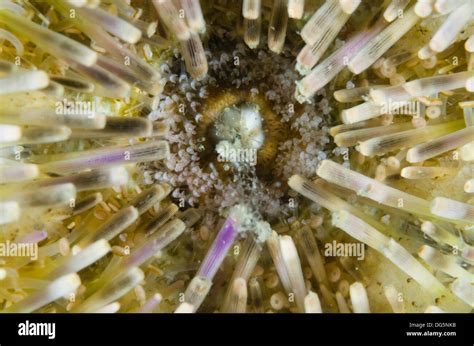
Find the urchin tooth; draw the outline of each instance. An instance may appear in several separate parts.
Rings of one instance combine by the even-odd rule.
[[[261,19],[260,17],[256,19],[250,19],[244,18],[243,22],[244,32],[244,40],[246,44],[247,44],[249,48],[254,49],[258,46],[260,42],[261,28]]]
[[[0,78],[0,95],[9,94],[32,91],[42,89],[48,86],[49,82],[49,77],[46,72],[40,70],[36,70],[28,71],[22,71],[12,72]]]
[[[19,302],[4,310],[4,312],[19,313],[30,313],[54,301],[71,293],[74,293],[81,283],[79,276],[75,272],[58,278],[42,289],[36,292],[31,294]]]
[[[268,48],[276,54],[280,54],[282,51],[284,46],[286,35],[288,20],[288,16],[287,5],[286,1],[282,0],[275,0],[272,9],[268,32]]]
[[[458,35],[462,30],[469,22],[472,18],[474,10],[474,5],[471,1],[467,1],[461,5],[448,15],[448,16],[441,26],[436,32],[430,41],[429,45],[432,50],[436,52],[441,52],[448,48],[455,40]]]
[[[417,55],[419,59],[424,60],[426,60],[435,57],[436,53],[428,46],[430,45],[426,45],[419,49]]]
[[[93,243],[86,247],[77,254],[75,255],[66,257],[59,266],[47,275],[48,278],[52,280],[67,274],[78,272],[83,269],[95,262],[110,252],[111,248],[109,243],[106,240],[102,239]]]
[[[94,90],[94,84],[91,83],[84,80],[79,79],[60,76],[50,75],[50,80],[60,84],[64,86],[64,87],[75,91],[87,93],[92,93]]]
[[[86,66],[79,63],[68,61],[73,69],[90,80],[95,83],[95,93],[102,96],[114,98],[127,97],[130,92],[130,85],[111,72],[97,64],[90,66]]]
[[[262,250],[261,244],[255,240],[251,235],[245,241],[240,251],[240,255],[235,266],[231,282],[236,279],[240,277],[247,281],[250,277],[252,273],[259,258],[260,254]]]
[[[334,141],[338,146],[345,147],[354,146],[361,142],[368,140],[372,138],[378,137],[411,129],[413,129],[413,126],[411,122],[403,122],[385,126],[381,126],[364,128],[356,130],[339,133],[334,136]]]
[[[206,30],[206,26],[199,1],[193,0],[181,0],[181,5],[185,13],[187,23],[192,32],[203,34]]]
[[[0,120],[4,123],[10,124],[29,125],[27,126],[35,125],[42,126],[46,123],[51,123],[57,125],[64,125],[71,128],[102,129],[106,123],[106,119],[105,115],[96,113],[85,109],[85,107],[79,112],[70,112],[64,109],[63,104],[59,103],[54,107],[50,106],[46,107],[3,107],[0,110]]]
[[[263,296],[261,287],[258,281],[255,277],[252,277],[249,282],[248,287],[249,285],[249,297],[254,310],[257,314],[263,312]]]
[[[322,313],[322,310],[320,301],[318,296],[317,293],[310,291],[305,297],[304,304],[306,313]]]
[[[142,33],[147,37],[145,38],[150,38],[156,33],[158,25],[158,21],[146,22],[148,21],[143,21],[139,19],[135,19],[131,21],[131,22],[134,26],[142,31]]]
[[[242,247],[244,248],[240,250],[240,254],[234,269],[232,276],[230,280],[231,283],[235,282],[239,278],[247,282],[251,275],[260,256],[262,249],[261,245],[250,235],[245,241]],[[223,307],[223,311],[228,312],[232,312],[232,306],[236,307],[235,306],[235,294],[233,285],[229,285],[224,300]]]
[[[460,158],[464,161],[474,161],[474,141],[471,142],[463,146],[459,149],[459,154]]]
[[[445,313],[445,311],[440,308],[436,306],[430,305],[432,306],[428,306],[424,312],[425,313]]]
[[[39,172],[38,166],[34,164],[30,164],[18,163],[15,162],[11,164],[3,164],[0,160],[0,179],[3,183],[12,182],[17,182],[21,181],[34,179],[38,176]]]
[[[291,286],[291,291],[287,294],[293,293],[295,298],[296,303],[300,311],[304,311],[304,299],[307,293],[303,275],[300,260],[293,239],[289,236],[279,236],[279,244],[281,251],[282,259],[285,266],[286,266],[290,284]]]
[[[391,238],[386,248],[382,251],[383,255],[387,258],[403,271],[410,276],[424,288],[428,291],[436,295],[446,291],[445,287],[419,262],[403,247]]]
[[[18,32],[28,32],[28,38],[43,49],[53,55],[61,59],[71,60],[82,64],[86,66],[92,66],[97,60],[97,53],[85,46],[65,36],[43,27],[19,15],[9,11],[0,9],[0,21],[6,25],[11,29]]]
[[[467,247],[460,238],[454,235],[454,234],[430,221],[424,221],[421,225],[421,231],[432,239],[441,244],[447,244],[455,248],[461,249],[465,249]]]
[[[413,7],[403,13],[403,17],[396,20],[372,40],[367,43],[350,61],[348,65],[349,70],[355,74],[359,74],[364,71],[374,63],[378,59],[403,36],[418,22],[419,18],[415,13]]]
[[[74,185],[70,183],[64,183],[59,185],[42,187],[31,191],[25,191],[14,195],[12,200],[16,200],[22,208],[42,208],[50,206],[70,204],[71,200],[74,200],[76,193],[76,189]]]
[[[345,68],[351,57],[352,57],[363,47],[370,41],[383,29],[384,25],[383,21],[379,21],[370,28],[363,31],[357,34],[353,37],[343,46],[335,51],[322,62],[315,67],[313,69],[307,76],[300,81],[296,82],[297,86],[295,96],[300,103],[306,102],[319,90],[332,80],[339,72]]]
[[[468,281],[464,280],[460,278],[457,278],[450,286],[451,289],[453,293],[454,293],[461,299],[472,307],[474,307],[474,295],[472,283]]]
[[[403,84],[404,89],[414,97],[432,95],[443,91],[447,91],[465,87],[466,83],[470,78],[474,76],[474,71],[464,71],[455,73],[423,78],[416,80]]]
[[[137,285],[144,279],[144,274],[140,269],[135,267],[125,272],[101,288],[84,301],[73,308],[72,312],[93,312],[105,306],[118,299],[134,288]]]
[[[231,281],[231,287],[227,304],[222,308],[223,312],[232,313],[245,313],[247,304],[247,283],[245,279],[239,277]]]
[[[400,299],[400,294],[397,290],[393,285],[392,285],[384,287],[384,291],[385,295],[394,313],[405,313],[405,310],[404,306],[403,301],[404,300]]]
[[[84,7],[79,10],[83,16],[87,17],[90,21],[100,26],[107,31],[117,37],[126,42],[133,44],[137,42],[141,37],[141,31],[131,24],[117,16],[115,16],[104,10],[100,8],[90,8]]]
[[[351,13],[355,11],[360,4],[360,0],[350,1],[345,0],[341,1],[336,1],[328,0],[315,12],[305,25],[301,31],[301,36],[307,45],[313,45],[318,42],[323,42],[320,40],[326,40],[325,36],[327,33],[329,42],[333,40],[342,27],[349,18]],[[347,13],[343,10],[343,5],[346,10],[350,10]]]
[[[130,205],[138,209],[139,214],[142,214],[152,207],[154,205],[162,200],[169,194],[171,190],[170,186],[166,184],[160,185],[156,184],[148,189],[143,191],[134,198],[130,203]]]
[[[161,250],[168,245],[182,234],[186,228],[186,225],[180,219],[173,219],[164,225],[156,232],[141,243],[128,255],[109,266],[100,279],[96,282],[96,286],[113,279],[122,273],[134,268],[142,265],[148,261]]]
[[[465,102],[459,102],[458,105],[463,109],[463,113],[466,126],[467,127],[474,126],[474,101],[467,101]]]
[[[437,125],[430,125],[423,127],[385,135],[367,140],[360,143],[358,150],[365,156],[379,155],[398,149],[411,147],[420,143],[432,140],[435,138],[448,134],[462,127],[462,119]],[[407,159],[412,157],[407,155]]]
[[[213,243],[208,251],[206,256],[201,265],[199,270],[197,274],[198,276],[205,277],[212,281],[212,280],[228,251],[230,247],[234,241],[237,235],[238,231],[235,225],[236,221],[231,217],[229,217],[224,224],[218,234]]]
[[[61,184],[70,183],[74,184],[77,191],[82,191],[107,188],[107,187],[111,187],[125,185],[129,179],[129,175],[126,169],[121,166],[113,167],[82,172],[66,176],[47,179],[43,179],[22,185],[22,187],[31,188],[39,188],[47,186],[53,186]]]
[[[22,134],[22,129],[20,126],[8,125],[0,125],[0,144],[18,141],[21,138]]]
[[[312,201],[321,205],[325,208],[331,211],[335,211],[339,209],[345,209],[346,206],[343,200],[340,199],[332,194],[329,193],[324,189],[316,185],[316,182],[312,182],[298,175],[293,175],[288,181],[288,185],[294,190]]]
[[[128,118],[111,116],[106,118],[106,123],[104,129],[94,130],[87,130],[81,129],[73,130],[71,138],[86,138],[127,137],[149,137],[152,135],[153,125],[150,120],[141,118]]]
[[[78,7],[96,8],[99,6],[100,2],[100,0],[66,0],[66,2],[73,6]]]
[[[344,124],[351,124],[362,121],[374,118],[382,115],[384,110],[385,106],[381,105],[378,105],[371,101],[368,101],[351,108],[345,109],[341,112],[341,119]]]
[[[185,292],[184,302],[182,304],[175,312],[186,312],[191,313],[196,312],[201,305],[205,298],[209,292],[212,285],[212,280],[206,277],[199,276],[195,276],[191,281],[188,286]]]
[[[404,248],[392,239],[385,236],[372,227],[356,217],[344,210],[333,213],[333,224],[337,227],[342,229],[357,239],[369,245],[382,254],[426,289],[433,293],[437,294],[445,290],[444,286],[425,268]]]
[[[424,18],[428,17],[433,11],[433,4],[434,0],[417,0],[417,2],[414,7],[415,12],[419,17]]]
[[[468,180],[467,180],[464,186],[464,191],[468,193],[474,193],[474,179],[470,179]]]
[[[76,200],[73,211],[72,212],[72,216],[74,216],[82,213],[94,207],[98,204],[103,201],[103,197],[101,193],[97,192],[85,197],[81,199]]]
[[[177,40],[185,41],[190,39],[190,31],[188,27],[184,18],[180,14],[178,10],[172,1],[166,0],[153,0],[153,3],[161,19],[172,33],[179,39]]]
[[[131,207],[124,208],[111,217],[103,224],[95,230],[86,234],[78,243],[79,248],[84,248],[92,243],[102,239],[109,241],[111,240],[123,231],[137,220],[139,216],[138,210],[134,207],[130,206]]]
[[[466,2],[463,0],[436,0],[434,7],[437,12],[441,14],[447,14],[463,5]]]
[[[385,10],[383,15],[385,19],[389,22],[391,22],[398,18],[410,1],[411,0],[392,0]]]
[[[352,13],[359,5],[361,1],[335,1],[329,0],[324,3],[302,29],[301,35],[306,44],[304,48],[300,52],[297,57],[297,61],[300,66],[299,68],[303,70],[311,69],[316,64],[326,51],[329,46],[333,41]],[[349,9],[349,12],[345,12],[344,8]]]
[[[370,90],[370,99],[377,105],[381,105],[393,103],[394,104],[400,102],[407,101],[413,98],[410,93],[408,93],[402,85],[396,85],[398,86],[393,86],[385,88],[375,89]]]
[[[321,292],[321,299],[323,303],[327,308],[329,312],[337,312],[337,302],[332,291],[323,284],[321,284],[319,288]]]
[[[432,200],[430,209],[433,214],[449,219],[460,221],[469,222],[474,222],[474,206],[454,200],[443,197],[437,197]]]
[[[336,300],[339,312],[342,313],[349,313],[351,312],[347,304],[346,300],[340,291],[337,291],[335,295]]]
[[[174,312],[175,313],[194,313],[195,311],[195,309],[193,305],[189,303],[185,302],[183,302],[178,306]]]
[[[354,216],[346,211],[341,211],[339,212],[333,212],[332,217],[332,224],[337,227],[343,230],[351,236],[356,239],[366,244],[377,251],[381,251],[389,242],[390,238],[386,236],[379,232],[369,225],[362,220]]]
[[[261,0],[243,0],[242,10],[242,14],[244,18],[251,20],[255,20],[259,18],[260,18],[261,6]]]
[[[159,251],[164,248],[174,240],[178,238],[185,230],[186,226],[180,219],[175,219],[170,221],[163,226],[155,233],[147,239],[147,241],[135,249],[122,261],[118,267],[112,269],[122,271],[129,268],[142,265]],[[111,273],[110,277],[114,276]]]
[[[130,146],[120,147],[106,147],[98,149],[94,149],[87,152],[87,155],[83,152],[73,152],[55,155],[37,157],[43,162],[40,166],[40,170],[62,174],[88,168],[97,168],[123,164],[161,160],[167,158],[169,154],[169,144],[164,141],[150,141]]]
[[[268,250],[271,256],[281,282],[286,292],[291,292],[291,283],[289,278],[289,274],[287,268],[284,263],[279,242],[279,236],[274,230],[267,240],[267,244]]]
[[[20,183],[7,187],[2,192],[6,199],[16,200],[24,207],[41,207],[41,203],[37,199],[43,196],[45,205],[69,204],[70,209],[76,207],[74,197],[74,193],[70,188],[72,185],[77,192],[85,190],[103,187],[114,186],[118,182],[126,181],[128,176],[127,172],[123,172],[116,169],[109,172],[100,171],[80,173],[75,175],[50,179],[44,179]],[[115,173],[119,174],[110,177],[110,173]],[[36,192],[37,198],[33,192],[27,192],[31,190]]]
[[[115,313],[119,311],[121,307],[121,305],[119,302],[115,301],[100,308],[96,310],[91,312],[92,313],[106,314],[111,313]]]
[[[32,144],[51,143],[63,141],[67,140],[71,136],[71,131],[68,127],[64,126],[54,126],[48,127],[34,126],[30,126],[26,128],[19,128],[21,132],[21,136],[15,140],[11,140],[6,142],[0,142],[0,145],[21,145]],[[10,131],[9,132],[10,135],[16,132]],[[8,125],[3,125],[3,127]]]
[[[474,138],[474,128],[472,126],[449,134],[418,145],[408,150],[407,155],[407,161],[411,163],[416,163],[424,161],[467,144]]]
[[[148,88],[147,92],[153,93],[157,93],[161,92],[161,76],[157,69],[151,66],[143,59],[116,40],[101,27],[98,25],[87,25],[87,19],[81,9],[77,9],[75,18],[69,18],[70,9],[65,3],[55,0],[51,0],[57,10],[72,21],[74,25],[88,36],[98,45],[109,53],[114,58],[124,62],[123,69],[131,72],[138,81],[137,86],[143,87],[139,81],[143,80],[146,86],[149,81],[156,89]],[[124,81],[118,78],[112,73],[106,74],[108,67],[102,67],[97,64],[93,66],[89,66],[81,62],[66,58],[66,62],[73,63],[75,69],[82,69],[81,73],[88,74],[88,77],[94,80],[98,80],[102,79],[102,82],[112,81],[117,84]],[[126,97],[129,91],[125,89],[126,84],[121,86],[124,90],[117,88],[117,90],[112,89],[110,92],[113,97],[117,97],[112,94],[114,91],[116,96],[120,90],[122,93],[119,97]],[[97,59],[97,63],[106,60],[101,54]],[[108,88],[104,88],[103,93],[106,94]],[[86,69],[86,67],[93,67],[93,69]],[[119,69],[116,65],[115,70]],[[99,79],[96,75],[100,75]]]
[[[369,302],[366,290],[362,283],[358,282],[354,282],[350,287],[350,296],[353,309],[355,313],[370,313],[370,309]]]
[[[179,209],[175,204],[171,204],[163,210],[158,213],[153,219],[143,226],[144,232],[144,234],[148,237],[150,236],[170,219]]]
[[[404,178],[409,179],[433,179],[450,175],[454,174],[458,170],[456,168],[433,166],[410,166],[408,167],[404,167],[401,171],[400,175]]]
[[[304,11],[305,0],[288,0],[288,14],[289,18],[300,19],[303,17]]]
[[[199,80],[205,77],[207,73],[208,69],[208,65],[203,46],[200,38],[198,34],[194,33],[190,35],[189,39],[181,41],[181,51],[185,60],[187,70],[190,75],[194,78]]]
[[[339,102],[344,103],[348,103],[362,101],[369,96],[369,93],[373,90],[381,89],[390,86],[388,85],[369,85],[371,86],[357,87],[349,89],[342,89],[335,91],[333,95],[335,99]]]
[[[128,97],[133,90],[129,90],[131,85],[136,86],[142,90],[155,96],[163,91],[163,84],[157,80],[158,76],[151,76],[147,78],[140,77],[138,72],[133,70],[124,64],[107,57],[100,55],[96,65],[91,71],[82,71],[85,75],[89,74],[89,78],[93,80],[97,83],[99,88],[96,92],[97,94],[108,95],[123,95],[123,97]],[[111,85],[111,90],[107,91],[107,85]],[[90,73],[96,71],[97,76]],[[139,65],[136,69],[140,69]],[[146,73],[144,70],[142,73]]]
[[[419,256],[434,269],[439,270],[455,278],[460,278],[469,282],[474,283],[474,275],[463,268],[457,264],[456,258],[452,256],[445,255],[437,251],[433,248],[427,245],[423,245],[418,252]]]
[[[18,202],[14,201],[8,201],[4,202],[0,202],[0,225],[7,224],[15,221],[19,219],[20,215],[20,210],[21,210],[19,205]]]
[[[56,98],[61,98],[64,94],[64,86],[60,84],[50,80],[48,84],[45,88],[40,89],[40,91],[46,95]]]
[[[323,258],[320,253],[318,246],[310,228],[306,226],[298,230],[296,234],[296,238],[306,257],[307,261],[310,266],[314,276],[319,283],[324,285],[329,286],[329,281],[328,281]]]
[[[341,165],[329,160],[323,160],[320,164],[316,172],[318,176],[332,183],[336,184],[354,191],[358,194],[386,205],[404,210],[410,213],[414,213],[422,215],[431,215],[428,201],[388,186],[366,176],[346,168]]]
[[[150,313],[154,311],[157,306],[162,300],[162,295],[158,293],[156,293],[145,303],[143,305],[137,312],[142,313]]]
[[[473,33],[465,42],[465,47],[466,51],[470,53],[474,53],[474,35]]]
[[[384,118],[374,118],[376,119],[372,119],[365,121],[358,122],[351,124],[345,124],[337,125],[333,127],[331,127],[329,131],[330,135],[334,137],[339,134],[351,131],[353,131],[385,125],[383,119]]]

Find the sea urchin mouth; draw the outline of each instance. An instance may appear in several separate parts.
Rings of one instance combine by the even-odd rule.
[[[242,91],[226,91],[212,97],[208,98],[201,111],[203,116],[197,128],[197,136],[207,138],[203,145],[203,157],[211,158],[221,166],[226,166],[229,170],[229,164],[238,169],[245,167],[256,166],[256,173],[263,179],[271,170],[271,161],[275,158],[279,142],[285,138],[285,130],[277,116],[263,97]],[[230,145],[231,152],[224,153],[227,149],[223,146],[224,141]],[[239,150],[243,150],[239,155]]]

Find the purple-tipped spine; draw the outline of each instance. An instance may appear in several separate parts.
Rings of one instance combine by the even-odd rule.
[[[201,276],[205,277],[211,281],[215,275],[237,235],[238,231],[235,225],[235,220],[230,217],[225,221],[223,226],[220,230],[212,245],[207,254],[198,272],[197,276]]]

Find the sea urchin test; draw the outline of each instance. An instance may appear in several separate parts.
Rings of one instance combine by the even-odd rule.
[[[0,312],[263,313],[471,312],[474,305],[473,276],[474,254],[474,0],[402,0],[380,1],[340,0],[146,1],[74,0],[0,0],[0,248],[35,249],[30,257],[13,250],[0,253]]]

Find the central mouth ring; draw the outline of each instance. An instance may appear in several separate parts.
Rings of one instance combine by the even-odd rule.
[[[209,128],[209,137],[214,142],[215,150],[218,154],[218,160],[221,162],[229,162],[237,169],[256,165],[257,153],[259,149],[263,146],[265,138],[262,125],[262,119],[259,106],[252,103],[243,103],[224,108]]]
[[[217,164],[223,163],[224,170],[229,170],[229,165],[238,170],[251,166],[256,166],[256,173],[263,177],[268,176],[272,162],[276,155],[279,142],[286,137],[285,130],[278,117],[272,110],[269,104],[262,96],[233,90],[224,92],[208,100],[203,106],[202,113],[203,117],[199,124],[198,133],[205,138],[203,154],[216,158]]]

